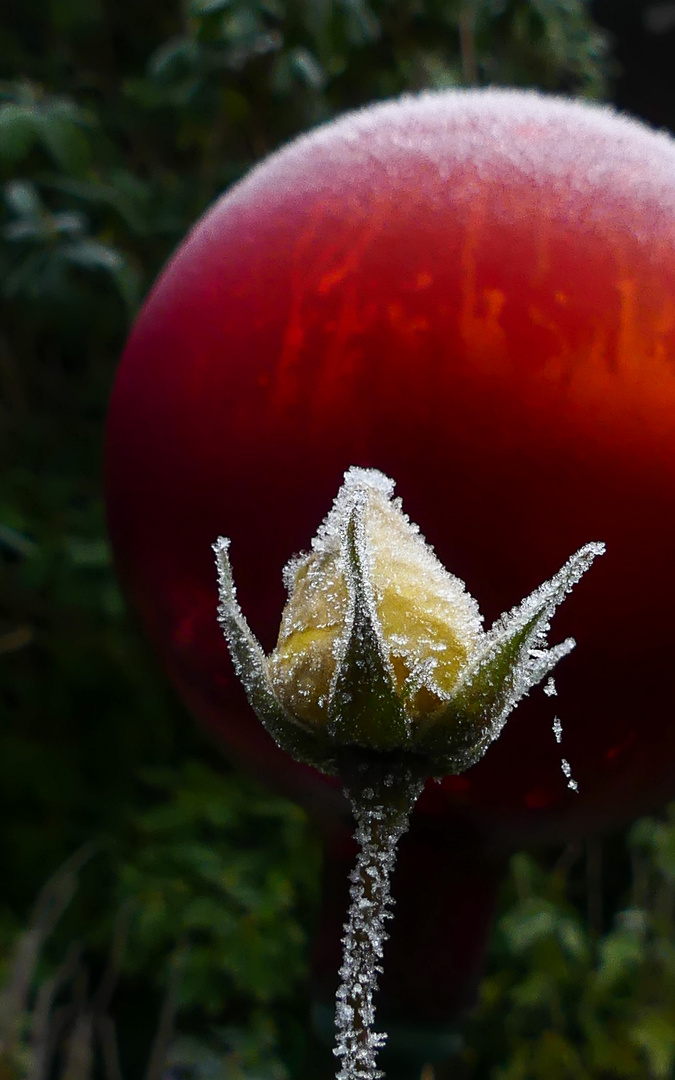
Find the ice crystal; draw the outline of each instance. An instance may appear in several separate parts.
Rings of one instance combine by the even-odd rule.
[[[568,781],[568,788],[578,793],[578,783],[572,778],[571,771],[571,767],[568,761],[564,757],[561,761],[561,767],[564,774]]]
[[[350,906],[343,939],[343,962],[339,972],[340,985],[336,995],[336,1043],[334,1054],[341,1061],[336,1080],[377,1080],[384,1075],[377,1067],[376,1054],[386,1043],[386,1034],[373,1031],[376,1011],[373,998],[381,971],[384,945],[388,937],[385,922],[392,918],[390,884],[399,839],[407,829],[410,811],[423,786],[423,779],[400,774],[385,774],[379,791],[368,788],[347,790],[356,821],[355,837],[359,846],[357,862],[350,876]],[[404,797],[392,806],[385,790],[393,787]]]
[[[572,777],[571,766],[566,758],[561,758],[561,768],[568,782],[567,785],[570,790],[578,793],[578,783]],[[557,743],[560,744],[562,740],[562,723],[559,717],[555,716],[553,722],[553,732]]]
[[[392,202],[398,212],[405,192],[408,212],[418,209],[414,198],[421,188],[424,199],[422,214],[442,208],[444,221],[452,214],[457,221],[475,220],[477,208],[488,208],[489,221],[502,228],[521,221],[531,202],[523,195],[528,189],[538,196],[538,228],[545,231],[547,218],[574,227],[581,223],[590,240],[602,248],[619,230],[645,245],[653,241],[654,220],[671,220],[675,210],[675,142],[664,132],[658,132],[608,107],[531,91],[486,88],[422,93],[356,110],[295,140],[256,169],[226,195],[227,203],[263,205],[270,190],[276,199],[303,199],[307,206],[323,204],[326,213],[341,211],[357,230],[376,191],[378,204]]]
[[[551,675],[548,679],[543,688],[544,692],[547,696],[557,696],[557,690],[554,679]]]

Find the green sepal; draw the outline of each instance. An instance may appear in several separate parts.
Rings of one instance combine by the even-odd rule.
[[[479,760],[500,733],[510,712],[530,689],[541,681],[574,646],[574,639],[569,639],[552,648],[545,648],[545,637],[552,614],[597,555],[605,551],[602,544],[588,544],[569,559],[551,581],[540,587],[507,615],[500,618],[490,630],[483,648],[464,671],[447,705],[420,720],[416,726],[412,748],[429,759],[437,776],[463,771]]]
[[[279,746],[299,762],[312,765],[330,775],[336,775],[335,752],[323,729],[303,724],[286,711],[275,695],[269,676],[267,660],[260,644],[252,632],[238,603],[228,554],[229,540],[221,537],[213,544],[218,572],[219,592],[218,620],[223,630],[234,666],[244,688],[249,704],[268,733]]]
[[[406,747],[410,741],[410,726],[402,703],[396,692],[392,673],[389,669],[377,619],[373,594],[367,571],[362,562],[367,540],[364,519],[364,502],[356,500],[346,523],[342,540],[350,599],[350,609],[347,637],[337,664],[328,704],[329,720],[327,729],[329,736],[342,746],[356,746],[382,751],[388,751]]]
[[[417,724],[413,744],[414,751],[427,757],[442,775],[457,774],[479,761],[493,740],[498,736],[509,713],[522,696],[517,694],[516,671],[525,663],[542,616],[536,615],[516,631],[493,641],[466,671],[447,706],[421,719]],[[538,658],[536,683],[540,681],[573,646],[573,641],[569,639]],[[523,694],[535,683],[528,682]]]

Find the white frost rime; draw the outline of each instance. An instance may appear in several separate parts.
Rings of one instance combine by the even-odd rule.
[[[571,771],[571,767],[566,758],[561,758],[561,768],[568,782],[567,787],[572,791],[578,793],[579,789],[577,781],[572,778]],[[562,740],[562,723],[559,717],[555,716],[553,722],[553,732],[557,743],[560,744]]]
[[[578,785],[571,775],[571,767],[568,761],[564,757],[561,762],[561,767],[564,774],[568,781],[567,787],[573,791],[578,792]]]
[[[392,918],[390,884],[399,839],[407,831],[410,811],[423,786],[423,781],[405,783],[407,794],[403,807],[383,805],[382,791],[377,792],[371,787],[362,788],[358,793],[348,791],[357,825],[355,835],[359,848],[357,863],[350,876],[350,907],[343,940],[343,962],[339,973],[341,981],[336,997],[336,1046],[333,1053],[342,1061],[336,1080],[379,1080],[384,1074],[377,1068],[376,1055],[386,1042],[386,1034],[374,1032],[375,1007],[373,997],[382,968],[383,946],[388,937],[384,927],[386,920]],[[402,779],[398,777],[384,778],[385,787],[399,786]]]
[[[557,695],[557,690],[553,676],[548,678],[548,679],[543,689],[545,694],[550,697]]]

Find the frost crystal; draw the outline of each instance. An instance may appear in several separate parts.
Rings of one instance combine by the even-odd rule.
[[[561,758],[561,767],[564,774],[568,781],[567,787],[571,790],[578,793],[578,783],[572,778],[571,771],[571,766],[565,758]],[[562,740],[562,724],[560,719],[556,715],[553,722],[553,730],[557,743],[560,744]]]
[[[424,780],[400,773],[381,775],[379,789],[358,787],[347,790],[356,820],[355,837],[360,847],[357,862],[350,876],[350,907],[343,940],[343,963],[339,972],[341,982],[336,997],[336,1046],[333,1053],[342,1061],[336,1080],[377,1080],[383,1076],[376,1063],[377,1052],[386,1043],[386,1034],[374,1032],[375,1010],[373,997],[382,968],[383,947],[388,937],[384,927],[387,920],[392,918],[390,884],[399,839],[408,828],[409,814],[424,784]],[[398,791],[399,799],[391,802],[392,787]]]
[[[564,774],[568,781],[568,788],[578,793],[578,784],[571,776],[571,767],[568,761],[564,757],[561,761],[561,767]]]
[[[574,227],[580,221],[596,250],[603,250],[608,236],[633,234],[638,243],[648,245],[656,220],[671,220],[675,210],[675,149],[672,138],[612,109],[529,91],[490,88],[426,92],[360,109],[295,140],[256,169],[226,196],[230,202],[249,199],[254,191],[263,202],[269,191],[281,190],[311,206],[344,207],[344,215],[355,234],[371,205],[364,196],[364,176],[380,200],[399,203],[404,192],[409,212],[424,215],[440,206],[459,223],[474,219],[482,209],[487,230],[520,223],[529,203],[513,191],[538,193],[539,229],[552,219]],[[424,170],[424,205],[414,202]]]
[[[551,696],[557,696],[557,691],[554,679],[551,675],[548,679],[543,689],[545,694],[550,697]]]

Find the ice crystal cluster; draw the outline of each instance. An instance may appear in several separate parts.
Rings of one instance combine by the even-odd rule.
[[[349,792],[356,821],[355,838],[360,848],[357,863],[351,874],[349,918],[345,926],[343,962],[339,973],[341,982],[336,996],[336,1046],[334,1053],[341,1063],[336,1080],[376,1080],[383,1075],[376,1067],[376,1054],[385,1044],[386,1034],[374,1032],[375,1009],[373,1000],[387,936],[384,923],[392,917],[390,883],[399,839],[407,829],[410,812],[424,782],[421,778],[408,775],[402,785],[398,776],[399,793],[402,786],[405,793],[396,806],[391,804],[381,787],[360,787],[358,793]],[[390,776],[383,781],[389,788],[394,786],[394,777]]]
[[[454,89],[424,92],[360,108],[295,139],[275,155],[258,166],[225,197],[229,200],[251,198],[252,188],[261,204],[271,197],[295,196],[299,186],[307,205],[347,206],[351,215],[363,199],[364,177],[370,189],[395,199],[405,192],[408,209],[422,188],[426,205],[453,212],[459,222],[476,218],[477,209],[489,205],[490,222],[518,223],[528,211],[530,191],[536,201],[538,218],[582,227],[592,243],[604,245],[618,230],[645,245],[652,244],[657,221],[672,221],[675,211],[675,143],[669,133],[656,131],[609,106],[552,96],[539,91],[504,88]],[[516,195],[510,177],[517,178]]]
[[[289,593],[275,650],[266,658],[237,604],[228,555],[229,541],[220,538],[215,545],[220,585],[219,619],[251,705],[276,741],[296,758],[338,774],[340,753],[346,748],[411,754],[427,762],[429,776],[461,772],[478,760],[501,731],[513,707],[575,646],[572,638],[550,648],[545,640],[553,612],[605,546],[591,542],[570,558],[560,571],[486,632],[477,605],[461,581],[443,567],[416,527],[404,514],[392,481],[376,470],[351,468],[308,553],[290,560],[283,576]]]

